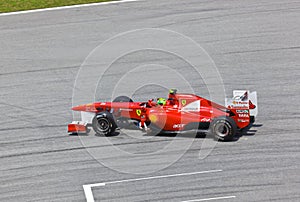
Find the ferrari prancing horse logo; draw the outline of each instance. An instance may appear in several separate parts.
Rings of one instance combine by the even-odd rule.
[[[186,104],[186,100],[182,100],[181,103],[184,107]]]
[[[136,113],[138,116],[141,116],[141,111],[142,110],[138,109],[137,108]]]

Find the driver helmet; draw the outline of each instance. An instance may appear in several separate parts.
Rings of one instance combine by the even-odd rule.
[[[162,98],[158,98],[157,101],[157,105],[162,105],[162,106],[166,105],[166,99]]]
[[[173,89],[175,88],[169,90],[169,94],[175,95],[177,93],[177,89]]]

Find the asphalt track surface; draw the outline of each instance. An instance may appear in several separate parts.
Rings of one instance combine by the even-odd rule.
[[[85,201],[86,197],[82,186],[88,184],[215,170],[223,170],[219,172],[135,181],[126,181],[92,189],[95,201],[183,201],[199,199],[208,199],[222,201],[300,201],[300,154],[299,117],[300,38],[300,2],[295,0],[283,1],[276,0],[234,1],[163,1],[159,1],[142,1],[108,5],[0,17],[0,94],[0,109],[1,113],[0,126],[0,201]],[[136,131],[108,138],[111,142],[122,150],[133,153],[150,153],[138,168],[142,174],[120,172],[101,164],[101,158],[108,158],[111,163],[120,170],[130,171],[135,165],[122,156],[112,156],[104,149],[97,162],[81,141],[93,141],[96,149],[110,148],[110,144],[104,145],[102,141],[105,137],[98,137],[91,133],[87,136],[67,136],[65,127],[72,119],[72,93],[77,71],[90,52],[101,43],[114,35],[127,31],[142,28],[163,28],[178,32],[192,38],[205,49],[214,61],[223,80],[226,95],[230,97],[233,89],[245,89],[256,90],[259,96],[259,113],[255,125],[246,133],[240,134],[234,142],[218,143],[206,158],[198,159],[203,141],[214,142],[206,138],[172,137],[165,136],[147,137]],[[186,150],[179,147],[162,154],[150,154],[172,141],[179,143],[193,139],[192,145]],[[161,170],[156,170],[159,163],[175,153],[184,154],[179,160]],[[146,92],[150,97],[157,92],[147,87]],[[216,197],[236,196],[231,198],[216,199]],[[123,74],[115,70],[116,75]]]

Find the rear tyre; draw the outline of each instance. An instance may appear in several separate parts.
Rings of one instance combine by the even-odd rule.
[[[116,123],[115,122],[112,114],[108,112],[101,112],[97,114],[96,115],[93,119],[92,124],[92,126],[97,135],[103,135],[108,136],[112,135],[117,127]]]
[[[214,137],[215,140],[225,141],[229,141],[233,140],[235,133],[236,135],[237,127],[235,122],[231,117],[223,116],[222,117],[218,117],[213,120],[210,125],[210,132]]]
[[[250,123],[254,123],[255,121],[255,116],[250,116]]]

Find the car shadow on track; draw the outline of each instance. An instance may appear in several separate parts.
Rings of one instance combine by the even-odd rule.
[[[150,134],[146,133],[140,134],[144,136],[166,137],[175,138],[175,137],[190,138],[202,139],[207,138],[213,139],[214,138],[210,135],[203,132],[197,132],[193,131],[195,132],[176,133],[168,133]],[[232,141],[229,142],[234,142],[239,140],[241,137],[246,136],[253,136],[256,134],[257,130],[256,128],[262,127],[264,125],[262,124],[254,123],[243,129],[238,131],[236,135]],[[117,130],[112,134],[108,136],[96,134],[92,132],[91,132],[87,134],[79,134],[79,136],[85,136],[94,135],[98,137],[115,137],[121,135],[123,135],[122,134],[121,130]],[[134,129],[137,130],[139,129]]]
[[[116,131],[111,134],[109,135],[103,135],[95,133],[94,132],[95,136],[100,137],[111,137],[118,136],[122,133],[118,131]]]
[[[262,127],[264,125],[262,124],[255,123],[251,124],[247,127],[243,129],[238,131],[233,141],[238,141],[241,137],[246,136],[254,136],[256,134],[257,130],[256,128]]]
[[[172,138],[176,137],[191,138],[197,138],[195,139],[202,138],[202,139],[210,136],[205,133],[201,132],[194,133],[196,132],[175,133],[168,133],[164,132],[166,133],[152,134],[146,134],[148,133],[143,134],[143,136],[147,136],[164,137],[171,137],[169,138],[174,137]]]
[[[148,136],[165,137],[177,137],[202,139],[207,138],[213,139],[214,138],[213,136],[203,132],[187,132],[183,133],[167,133],[151,134],[144,134],[144,136]],[[253,136],[256,134],[257,130],[256,128],[262,127],[264,125],[256,123],[258,124],[252,123],[254,124],[251,124],[247,127],[241,130],[238,130],[233,140],[229,141],[230,142],[234,142],[238,141],[241,137],[246,136]]]

